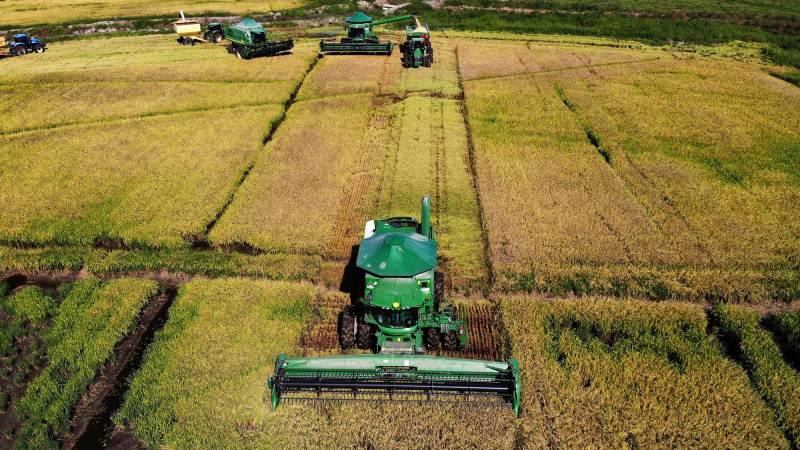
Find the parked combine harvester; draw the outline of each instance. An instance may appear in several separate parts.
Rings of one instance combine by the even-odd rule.
[[[192,19],[186,19],[182,10],[180,12],[181,19],[173,23],[176,32],[179,36],[177,42],[184,45],[195,45],[195,43],[220,43],[223,37],[223,28],[221,23],[215,22],[208,23],[205,33],[203,32],[200,22]]]
[[[390,55],[393,50],[394,43],[390,41],[388,42],[380,42],[379,37],[372,32],[373,27],[384,24],[395,22],[411,20],[414,16],[408,15],[397,16],[378,20],[374,20],[369,16],[364,13],[359,11],[350,16],[345,19],[345,28],[347,33],[347,37],[341,38],[340,42],[324,39],[320,41],[320,52],[325,53],[350,54],[375,54]]]
[[[428,26],[422,24],[416,16],[414,16],[414,25],[406,26],[406,41],[400,45],[400,49],[403,55],[402,60],[403,67],[408,68],[431,67],[433,60],[433,50],[430,39],[430,30]]]
[[[292,49],[294,45],[292,38],[277,41],[269,39],[269,32],[253,19],[247,18],[235,25],[229,26],[224,28],[224,37],[231,42],[227,47],[228,52],[234,54],[241,59],[250,59],[254,57],[275,55]]]
[[[510,404],[518,416],[521,392],[519,364],[513,357],[507,361],[485,361],[434,356],[423,353],[437,351],[441,343],[446,350],[455,351],[467,345],[467,332],[464,321],[457,317],[453,306],[440,307],[444,299],[443,279],[437,271],[436,238],[430,219],[430,199],[423,197],[421,222],[407,216],[367,222],[357,257],[357,266],[365,272],[365,294],[349,309],[342,313],[339,331],[342,347],[372,348],[376,354],[291,358],[281,354],[276,360],[274,374],[268,381],[273,409],[284,399],[350,400],[363,393],[373,400],[377,396],[400,400],[437,400],[441,397],[469,400],[499,398]]]

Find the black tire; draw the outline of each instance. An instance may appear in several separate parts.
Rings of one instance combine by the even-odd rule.
[[[216,44],[222,41],[222,33],[219,31],[215,31],[211,33],[211,37],[210,41],[215,44]]]
[[[454,331],[451,331],[443,335],[443,340],[442,344],[445,351],[455,351],[459,350],[460,345],[458,337]]]
[[[441,303],[445,297],[445,278],[443,272],[435,271],[434,274],[434,310],[438,311]]]
[[[24,47],[20,46],[18,46],[12,48],[11,53],[15,56],[21,56],[25,55],[26,51]]]
[[[357,321],[351,310],[349,308],[342,311],[339,320],[339,337],[341,348],[346,349],[353,348],[356,344]]]
[[[231,44],[227,46],[226,49],[229,54],[235,54],[236,52],[236,51],[235,47]]]
[[[187,46],[194,46],[195,44],[195,40],[191,38],[187,38],[185,42]]]
[[[44,52],[45,51],[45,47],[44,46],[40,44],[36,44],[33,48],[33,51],[40,54]]]
[[[356,336],[358,349],[368,349],[372,348],[374,335],[372,327],[363,322],[358,322],[357,338]]]
[[[425,349],[430,352],[436,352],[440,349],[441,345],[439,333],[437,329],[433,328],[429,328],[424,330],[423,341],[424,341]]]

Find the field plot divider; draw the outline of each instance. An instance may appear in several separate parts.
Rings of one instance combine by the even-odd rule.
[[[580,66],[551,69],[546,69],[534,71],[514,73],[501,75],[490,75],[472,78],[467,81],[474,81],[495,80],[518,77],[534,76],[583,70],[586,69],[635,64],[648,62],[663,59],[660,57],[651,57],[637,60],[627,61],[619,61],[603,63],[580,65]]]
[[[461,92],[459,103],[466,133],[468,167],[472,179],[472,183],[478,208],[479,219],[483,244],[484,259],[487,273],[487,285],[483,292],[488,298],[494,286],[495,275],[491,258],[489,238],[479,186],[480,181],[478,178],[475,159],[475,149],[472,130],[469,120],[469,114],[464,86],[464,79],[462,73],[459,52],[459,46],[455,45],[456,67],[458,78],[458,86]]]
[[[226,201],[211,221],[206,225],[204,234],[201,239],[193,243],[194,248],[207,248],[211,246],[207,239],[211,231],[231,204],[235,197],[238,190],[247,178],[255,164],[256,159],[255,154],[249,164],[236,181],[228,196]],[[301,78],[293,89],[290,95],[284,104],[283,110],[281,114],[271,125],[269,130],[262,140],[262,148],[270,142],[279,128],[285,120],[289,110],[295,102],[297,95],[311,71],[315,68],[320,58],[314,57]]]

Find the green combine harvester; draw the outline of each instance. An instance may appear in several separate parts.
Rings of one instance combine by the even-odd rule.
[[[402,64],[404,68],[432,67],[433,59],[433,50],[430,39],[430,30],[428,26],[422,24],[416,16],[414,16],[414,25],[406,26],[406,41],[399,46],[402,54]]]
[[[235,25],[224,27],[224,36],[230,43],[227,47],[228,52],[235,55],[241,59],[249,59],[261,56],[270,56],[290,50],[294,47],[293,39],[279,40],[281,41],[269,39],[269,32],[265,29],[256,21],[250,18],[246,18],[239,23]]]
[[[384,24],[395,22],[411,20],[414,16],[408,15],[397,16],[378,20],[374,20],[369,16],[364,13],[359,11],[350,16],[345,19],[345,28],[348,35],[338,42],[327,40],[320,40],[320,52],[324,53],[347,54],[371,54],[390,55],[393,50],[394,43],[390,41],[386,42],[380,42],[379,37],[372,32],[373,27]]]
[[[430,199],[423,196],[421,221],[406,216],[367,222],[357,257],[357,266],[365,272],[364,295],[340,316],[339,337],[343,348],[371,348],[376,354],[291,358],[281,354],[276,360],[274,374],[268,380],[273,410],[284,399],[352,400],[364,393],[371,400],[376,396],[399,400],[480,399],[500,398],[519,414],[521,390],[519,365],[516,359],[505,361],[488,361],[442,357],[424,354],[437,351],[441,347],[449,351],[463,349],[467,344],[467,329],[452,306],[439,306],[444,299],[443,279],[437,270],[436,237],[430,219]]]

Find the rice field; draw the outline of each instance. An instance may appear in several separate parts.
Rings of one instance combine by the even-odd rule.
[[[797,108],[788,107],[800,99],[797,89],[743,63],[689,59],[667,59],[632,50],[599,50],[596,56],[578,56],[570,47],[562,51],[562,60],[534,57],[536,46],[506,42],[493,44],[524,54],[553,69],[524,70],[473,62],[468,55],[460,59],[476,157],[477,176],[493,266],[502,289],[549,290],[556,293],[588,291],[661,297],[743,299],[749,301],[790,300],[797,297],[797,169],[792,161],[798,143]],[[458,47],[460,56],[481,50],[486,44],[467,41]],[[580,50],[590,55],[594,48]],[[520,97],[536,101],[519,102]]]
[[[51,65],[46,58],[30,66],[24,62],[0,77],[0,111],[8,118],[0,128],[3,167],[0,171],[0,208],[14,214],[4,214],[0,228],[0,241],[28,245],[59,244],[110,244],[138,247],[183,247],[205,238],[207,225],[213,222],[256,155],[273,124],[283,115],[284,105],[312,61],[311,47],[301,45],[294,54],[280,57],[286,63],[281,65],[271,58],[246,67],[218,46],[182,47],[162,36],[137,38],[89,40],[62,44]],[[194,54],[201,61],[195,62],[181,50]],[[227,68],[228,79],[217,79]],[[254,80],[248,80],[253,73],[261,74]]]
[[[513,354],[519,358],[523,372],[525,444],[530,447],[576,446],[583,447],[728,447],[789,448],[789,444],[773,419],[772,412],[751,385],[743,369],[725,356],[714,336],[705,335],[708,323],[703,309],[693,305],[677,303],[652,303],[614,299],[588,298],[574,301],[546,301],[527,299],[501,300],[503,319],[510,335]]]
[[[185,9],[186,15],[190,17],[206,13],[225,12],[232,14],[263,13],[288,9],[301,6],[302,2],[291,0],[277,0],[266,2],[250,0],[246,1],[208,0],[193,2],[189,5],[175,1],[154,2],[145,0],[122,1],[118,0],[104,0],[89,2],[77,2],[66,0],[47,1],[43,0],[22,0],[0,7],[0,26],[16,26],[101,21],[101,20],[161,16],[179,16],[179,9]]]
[[[0,315],[3,324],[2,343],[2,365],[3,377],[1,393],[3,406],[0,410],[1,435],[0,444],[9,448],[13,442],[15,448],[50,448],[67,439],[70,434],[72,411],[105,363],[113,357],[116,345],[137,326],[138,318],[146,303],[157,294],[157,284],[150,280],[122,279],[104,283],[93,278],[60,286],[57,292],[49,292],[34,286],[24,287],[2,299]]]

